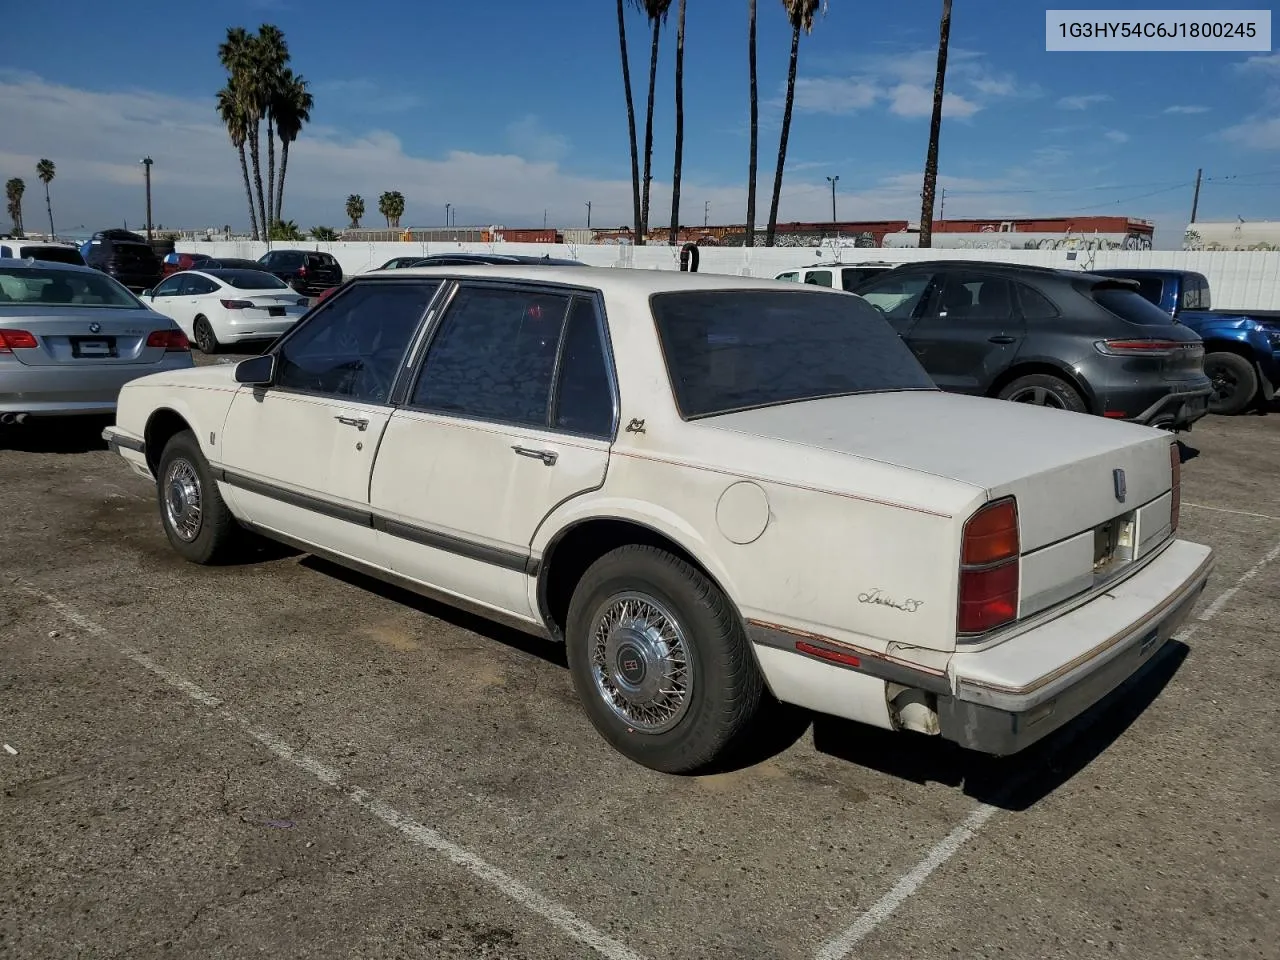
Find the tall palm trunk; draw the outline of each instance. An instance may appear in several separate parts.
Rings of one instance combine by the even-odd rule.
[[[919,228],[918,247],[931,248],[931,243],[937,174],[940,131],[944,94],[944,85],[948,48],[952,1],[943,0],[939,39],[933,106],[922,193],[922,209]]]
[[[56,237],[52,212],[49,188],[49,182],[44,184],[46,196],[46,202],[50,228],[50,238],[52,239]]]
[[[257,216],[255,210],[254,199],[246,155],[245,143],[241,142],[238,146],[239,159],[242,171],[243,180],[246,191],[250,216],[251,235],[254,240],[260,240]]]
[[[745,246],[754,247],[757,185],[758,121],[756,13],[758,0],[749,0],[749,76],[750,98],[750,147]]]
[[[640,242],[641,226],[641,205],[638,152],[633,98],[629,67],[629,60],[626,42],[624,7],[624,0],[617,0],[617,11],[620,46],[620,53],[625,92],[630,145],[630,152],[635,242]]]
[[[253,170],[254,184],[256,188],[258,217],[262,232],[262,239],[269,239],[269,222],[263,192],[263,188],[260,165],[260,133],[255,119],[249,129],[249,135],[250,157]]]
[[[679,1],[675,77],[675,138],[673,184],[671,223],[669,235],[669,245],[676,245],[679,228],[680,195],[683,151],[683,132],[684,124],[683,101],[683,70],[686,0]]]
[[[280,170],[276,196],[275,215],[275,221],[282,221],[282,206],[283,196],[289,151],[289,140],[282,141]]]
[[[653,142],[653,122],[656,76],[659,48],[661,18],[655,17],[653,22],[646,122],[641,218],[642,222],[642,234],[647,236],[649,220],[652,152]],[[640,238],[636,242],[644,242]]]
[[[781,130],[778,153],[766,239],[766,246],[773,246],[775,238],[779,203],[792,115],[801,25],[796,23],[793,28],[784,113]]]
[[[268,222],[268,236],[271,225],[279,219],[278,213],[272,216],[278,208],[276,200],[275,183],[275,163],[274,130],[273,119],[268,115],[267,127],[268,169],[268,180],[266,200],[267,213],[270,218]]]

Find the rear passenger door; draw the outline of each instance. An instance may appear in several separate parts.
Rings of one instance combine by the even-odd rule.
[[[617,390],[610,360],[601,301],[595,294],[568,289],[463,281],[437,321],[404,402],[391,417],[374,468],[370,497],[376,523],[380,524],[393,569],[404,576],[524,619],[535,618],[529,588],[530,543],[545,517],[561,503],[602,485],[616,428]]]
[[[927,305],[907,338],[907,342],[940,388],[951,391],[976,394],[985,393],[997,376],[1011,365],[1025,336],[1025,324],[1016,305],[1013,282],[1002,276],[967,270],[955,270],[938,273]]]

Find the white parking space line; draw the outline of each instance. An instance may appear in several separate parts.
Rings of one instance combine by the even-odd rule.
[[[137,664],[203,706],[216,710],[220,717],[238,726],[251,738],[279,759],[307,773],[328,787],[342,790],[348,799],[417,846],[442,856],[500,892],[520,906],[544,919],[562,932],[608,960],[644,960],[623,943],[610,937],[562,906],[429,827],[414,820],[361,788],[344,782],[340,773],[317,759],[295,749],[272,733],[256,728],[249,720],[221,707],[223,701],[193,682],[163,667],[132,647],[115,641],[108,630],[56,597],[34,587],[14,581],[18,589],[44,602],[62,618],[100,641],[110,649]]]
[[[1280,522],[1280,517],[1266,514],[1195,503],[1187,501],[1182,501],[1182,506],[1229,514],[1257,519]]]
[[[896,882],[892,888],[839,934],[825,943],[816,954],[816,960],[841,960],[850,955],[856,946],[883,923],[922,886],[929,876],[953,857],[1001,808],[995,804],[981,804],[944,838],[932,847],[916,865]],[[1203,623],[1211,621],[1236,595],[1240,589],[1280,556],[1280,542],[1277,542],[1266,554],[1212,601],[1198,617],[1175,635],[1174,639],[1184,642],[1192,637]],[[1028,771],[1011,782],[1001,791],[1000,798],[1014,797],[1024,785],[1041,772],[1037,769]],[[1060,742],[1065,748],[1086,731],[1079,726]]]

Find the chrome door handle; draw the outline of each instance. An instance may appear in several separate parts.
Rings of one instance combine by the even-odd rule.
[[[558,458],[558,454],[554,451],[534,449],[518,445],[511,447],[515,453],[522,456],[539,459],[547,466],[553,466],[556,462]]]
[[[367,419],[342,416],[339,415],[334,418],[342,424],[355,427],[361,431],[365,431],[369,423]]]

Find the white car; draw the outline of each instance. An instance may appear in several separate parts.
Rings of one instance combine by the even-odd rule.
[[[122,390],[116,424],[103,436],[139,475],[156,480],[161,523],[175,551],[197,564],[231,558],[249,530],[566,644],[574,685],[595,728],[625,756],[662,772],[703,770],[739,743],[768,697],[891,730],[921,730],[994,755],[1017,751],[1066,723],[1130,676],[1168,641],[1203,589],[1214,561],[1210,548],[1178,539],[1180,450],[1164,431],[1057,410],[942,393],[882,316],[860,298],[789,282],[691,273],[538,266],[403,269],[359,276],[258,358],[135,380]]]
[[[273,340],[288,330],[308,309],[309,300],[294,291],[280,279],[264,271],[240,269],[198,269],[174,273],[140,296],[154,310],[173,319],[190,339],[206,354],[214,353],[222,346],[257,340]]]
[[[894,268],[895,264],[882,261],[867,261],[850,264],[838,263],[822,263],[809,265],[777,274],[776,279],[834,288],[850,292],[869,280]]]

